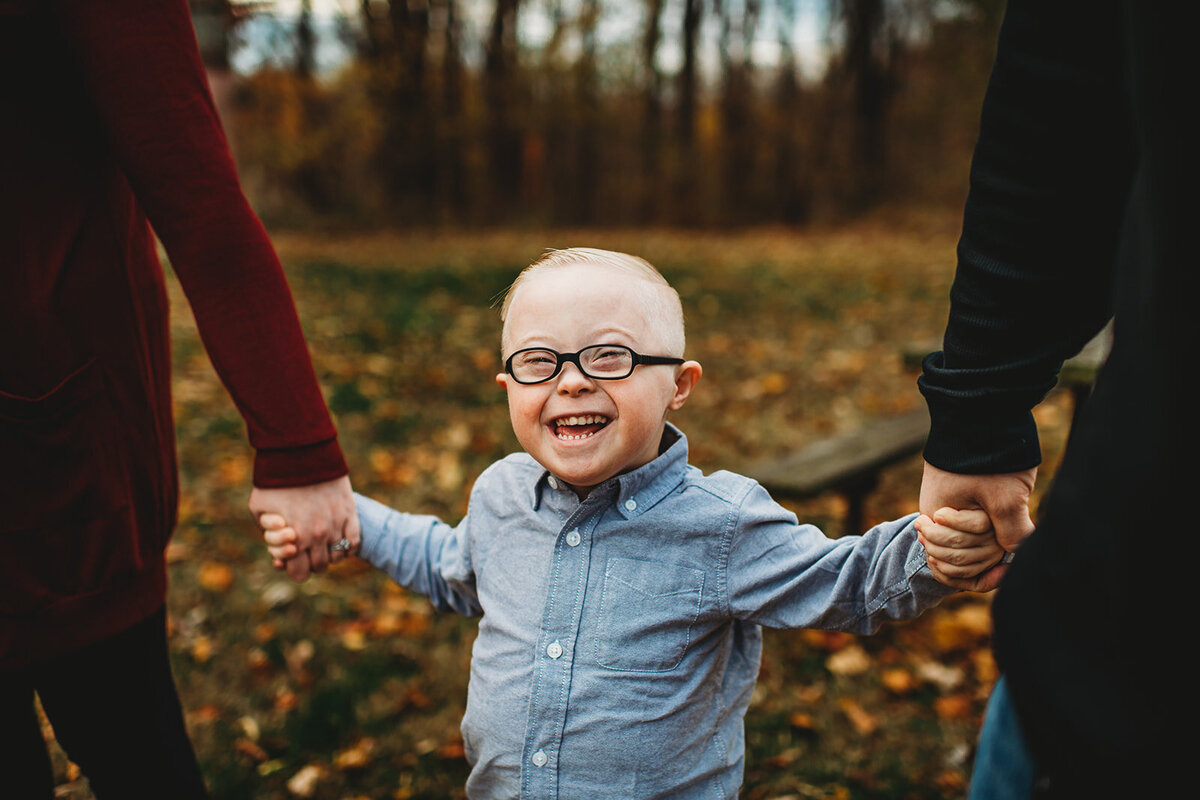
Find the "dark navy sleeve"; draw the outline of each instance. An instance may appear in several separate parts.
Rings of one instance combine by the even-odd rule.
[[[1111,314],[1113,256],[1134,165],[1127,97],[1120,68],[1119,16],[1115,3],[1053,0],[1013,0],[1006,13],[995,64],[982,109],[980,136],[974,153],[943,349],[926,357],[918,384],[929,406],[932,424],[924,458],[936,467],[959,473],[1010,472],[1038,465],[1040,446],[1031,410],[1055,384],[1060,366],[1102,328]]]

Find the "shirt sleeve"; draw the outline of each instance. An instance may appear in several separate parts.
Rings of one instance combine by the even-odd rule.
[[[932,425],[924,457],[936,467],[959,473],[1009,472],[1039,464],[1040,448],[1031,410],[1055,384],[1060,366],[1102,328],[1111,314],[1111,283],[1117,239],[1134,166],[1133,139],[1118,61],[1120,50],[1117,6],[1109,0],[1094,3],[1015,0],[1008,7],[982,111],[980,136],[974,153],[943,350],[926,357],[919,385],[929,407]]]
[[[266,232],[244,197],[201,64],[187,4],[182,0],[54,0],[54,10],[119,166],[166,251],[193,310],[199,333],[217,372],[247,424],[249,440],[256,449],[254,484],[266,487],[305,485],[339,477],[347,472],[331,418],[319,388],[286,279]]]
[[[955,590],[936,581],[926,564],[925,553],[913,526],[916,514],[876,526],[863,534],[832,539],[812,525],[798,523],[795,515],[778,505],[761,486],[755,484],[742,502],[732,534],[727,575],[730,610],[734,616],[777,628],[816,628],[864,634],[874,632],[883,621],[911,619]]]
[[[432,516],[410,514],[399,512],[368,498],[355,494],[362,536],[359,556],[384,572],[398,584],[428,597],[438,610],[456,612],[465,616],[477,616],[482,613],[477,594],[467,538],[470,514],[455,528]]]

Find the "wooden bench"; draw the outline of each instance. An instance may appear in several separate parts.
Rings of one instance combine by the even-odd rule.
[[[777,499],[796,501],[810,499],[827,492],[838,492],[847,501],[847,513],[842,530],[856,534],[863,530],[863,507],[866,497],[876,488],[881,470],[923,451],[929,428],[928,412],[923,408],[904,415],[871,423],[855,431],[817,441],[788,456],[750,466],[745,472],[761,484]],[[1071,392],[1074,404],[1072,427],[1078,418],[1099,369],[1107,357],[1112,338],[1111,323],[1075,356],[1067,361],[1060,372],[1058,386]],[[934,345],[909,348],[904,357],[907,366],[919,368],[925,354],[939,348]]]
[[[864,500],[877,485],[880,472],[886,467],[923,451],[929,428],[928,412],[923,408],[917,411],[872,423],[849,433],[816,441],[796,453],[751,467],[746,473],[765,487],[776,499],[805,500],[830,491],[841,493],[847,503],[847,513],[843,527],[846,532],[862,532]]]

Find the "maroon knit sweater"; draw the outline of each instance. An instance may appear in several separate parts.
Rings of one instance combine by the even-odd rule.
[[[254,483],[266,487],[305,485],[335,478],[347,472],[277,256],[241,190],[207,85],[185,0],[0,0],[0,294],[0,668],[29,664],[116,633],[160,607],[165,597],[164,549],[176,520],[177,482],[171,397],[167,301],[153,234],[161,239],[185,292],[211,360],[246,422],[255,454]]]

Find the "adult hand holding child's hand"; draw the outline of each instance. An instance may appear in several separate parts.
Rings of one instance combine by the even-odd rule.
[[[344,539],[348,541],[350,553],[356,551],[360,542],[360,529],[349,477],[344,476],[334,480],[307,486],[282,488],[254,488],[250,498],[250,508],[264,529],[291,531],[290,545],[294,550],[288,558],[282,558],[272,549],[277,568],[285,568],[291,578],[297,581],[306,580],[312,572],[323,572],[339,551],[330,552],[330,547]]]
[[[926,550],[927,562],[934,577],[944,584],[966,591],[985,592],[995,588],[1007,567],[1001,564],[1006,552],[998,542],[987,513],[979,509],[956,510],[945,506],[930,515],[922,514],[915,522],[919,540]]]

